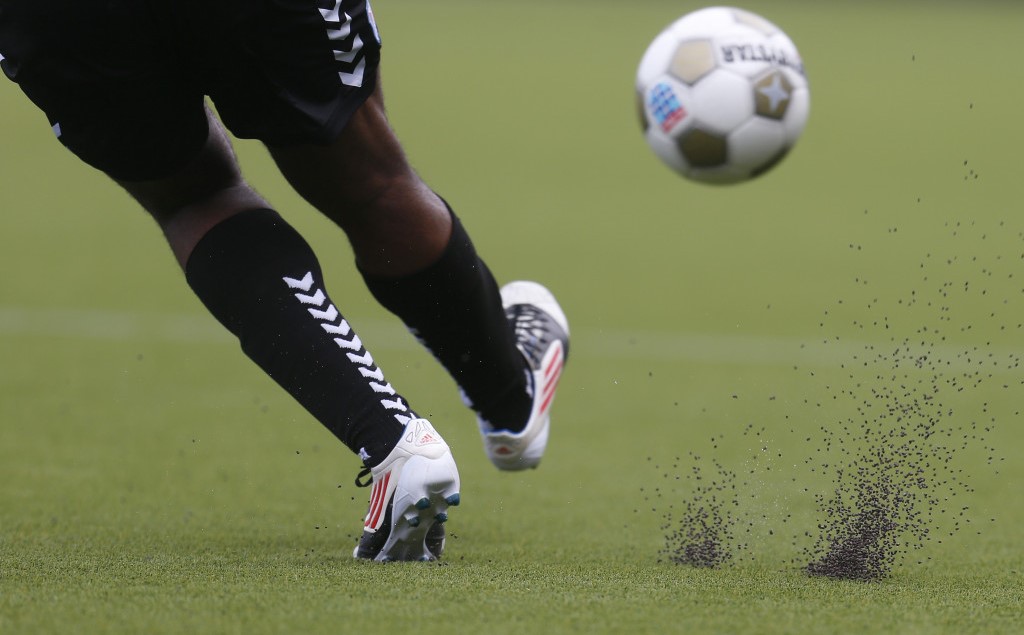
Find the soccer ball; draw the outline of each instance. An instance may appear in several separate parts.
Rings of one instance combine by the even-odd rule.
[[[790,38],[774,24],[752,12],[730,7],[711,7],[689,13],[671,24],[652,41],[639,64],[636,83],[639,113],[647,143],[664,163],[687,178],[710,183],[735,183],[759,176],[780,162],[801,135],[809,115],[809,89],[800,55]]]

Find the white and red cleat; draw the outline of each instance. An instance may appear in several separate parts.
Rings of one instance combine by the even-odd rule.
[[[526,281],[516,281],[502,287],[501,294],[507,318],[514,331],[516,345],[527,361],[528,369],[528,385],[533,402],[529,419],[523,430],[515,432],[495,428],[485,420],[478,419],[486,453],[493,464],[502,470],[513,471],[537,467],[546,449],[550,425],[550,411],[560,377],[568,354],[569,336],[568,322],[558,303],[550,291],[538,283]]]
[[[439,558],[444,546],[444,526],[449,506],[457,506],[460,502],[460,480],[458,470],[447,444],[425,418],[410,421],[397,445],[379,465],[369,469],[373,487],[361,539],[353,553],[355,558],[383,561],[427,561]]]

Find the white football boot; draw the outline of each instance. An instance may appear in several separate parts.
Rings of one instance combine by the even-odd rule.
[[[550,424],[550,410],[558,383],[568,354],[569,338],[569,327],[564,313],[550,291],[538,283],[527,281],[515,281],[502,287],[501,296],[507,319],[514,332],[516,346],[526,359],[528,368],[528,386],[533,402],[529,420],[524,429],[518,432],[497,429],[485,420],[478,418],[486,454],[495,466],[502,470],[512,471],[536,468],[544,453],[547,443]]]
[[[372,490],[362,536],[353,553],[353,557],[381,561],[427,561],[439,558],[444,547],[444,525],[449,507],[460,504],[460,480],[458,470],[447,444],[426,419],[413,419],[407,426],[397,445],[379,465],[364,470],[361,475],[372,474]]]

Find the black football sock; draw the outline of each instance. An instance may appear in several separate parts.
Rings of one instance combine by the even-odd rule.
[[[408,420],[415,416],[403,398],[385,381],[382,372],[326,294],[318,261],[308,243],[273,210],[255,210],[239,214],[215,226],[200,240],[187,262],[186,277],[190,286],[214,316],[239,339],[245,353],[339,439],[370,466],[380,463],[395,446]]]
[[[448,245],[439,260],[421,271],[399,278],[375,276],[362,272],[371,294],[386,308],[398,316],[412,332],[437,358],[455,380],[469,404],[482,418],[498,428],[516,431],[525,427],[532,405],[528,391],[526,362],[517,348],[503,309],[499,289],[492,274],[477,254],[469,237],[456,216],[452,212],[452,234]]]

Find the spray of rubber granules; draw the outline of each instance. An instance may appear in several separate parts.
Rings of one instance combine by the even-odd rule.
[[[815,399],[792,399],[816,404],[807,415],[820,423],[819,433],[805,438],[809,445],[804,467],[832,485],[814,496],[817,522],[802,532],[807,542],[793,562],[810,576],[858,580],[881,580],[926,544],[967,529],[980,530],[971,512],[971,475],[980,468],[998,469],[996,451],[988,445],[987,437],[997,423],[990,401],[1022,402],[1020,355],[1014,348],[1023,330],[1024,285],[1012,281],[1024,255],[1024,236],[1017,234],[1016,252],[1009,255],[989,245],[988,236],[974,225],[947,227],[960,251],[980,250],[976,255],[925,255],[919,266],[920,278],[908,292],[874,297],[870,282],[857,278],[854,295],[830,308],[820,324],[825,336],[819,343],[830,359],[837,360],[845,377],[820,387]],[[730,472],[713,461],[715,477],[678,491],[684,502],[675,505],[685,513],[665,513],[666,545],[661,556],[680,564],[714,567],[731,561],[728,547],[736,548],[735,531],[759,512],[733,488],[725,488]],[[859,335],[854,343],[828,335],[833,329],[848,334],[851,325]],[[709,551],[701,545],[718,545],[714,558],[688,557]],[[813,372],[799,367],[810,385],[821,382]],[[693,474],[708,470],[695,456]]]
[[[736,489],[736,474],[725,469],[716,461],[712,461],[713,472],[706,474],[701,457],[690,453],[688,457],[689,473],[684,476],[666,474],[670,490],[680,479],[689,487],[690,495],[677,502],[669,502],[664,512],[661,528],[665,535],[665,545],[659,553],[660,559],[678,564],[706,568],[716,568],[732,560],[735,547],[733,508],[738,504]],[[681,467],[678,459],[672,466],[675,471]],[[660,499],[661,488],[654,494]]]
[[[651,510],[661,514],[664,545],[659,552],[659,561],[702,568],[717,568],[738,560],[753,560],[752,541],[759,534],[774,535],[773,523],[786,524],[792,515],[770,519],[767,513],[754,514],[749,501],[766,502],[777,498],[764,490],[762,476],[776,469],[773,462],[782,455],[770,447],[765,439],[766,430],[748,423],[742,434],[750,452],[740,473],[726,468],[716,459],[705,459],[691,451],[685,458],[676,458],[667,471],[655,464],[654,469],[662,471],[661,485],[646,493],[645,500],[654,503]],[[723,434],[710,439],[712,453],[727,439]]]

